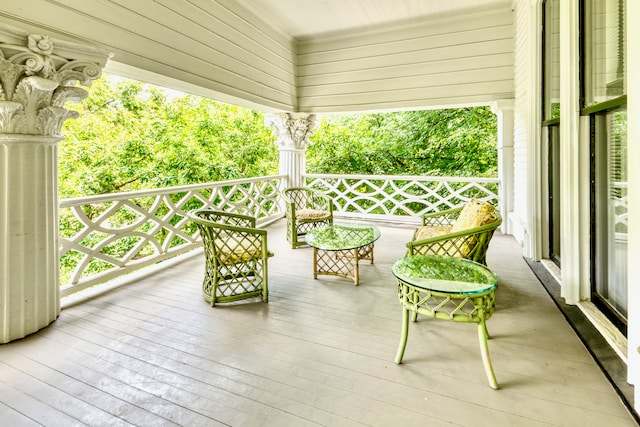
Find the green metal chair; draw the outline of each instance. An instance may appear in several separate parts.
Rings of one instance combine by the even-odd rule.
[[[309,231],[317,227],[333,223],[333,203],[330,197],[323,193],[314,189],[302,187],[291,187],[283,191],[283,196],[286,206],[287,230],[287,239],[291,244],[293,249],[305,244],[304,235]]]
[[[255,228],[255,218],[250,216],[206,209],[201,209],[189,212],[190,217],[197,225],[203,240],[206,263],[202,290],[204,299],[213,306],[217,303],[223,303],[236,301],[248,298],[261,297],[264,302],[268,301],[268,274],[267,258],[274,255],[267,250],[267,230]]]
[[[427,255],[434,254],[468,259],[486,265],[486,253],[491,239],[495,230],[502,224],[502,219],[498,211],[490,204],[473,199],[464,206],[434,213],[425,214],[422,219],[422,227],[417,229],[411,242],[407,243],[407,256],[414,255]]]

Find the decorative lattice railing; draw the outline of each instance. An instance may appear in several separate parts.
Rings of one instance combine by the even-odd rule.
[[[61,294],[64,296],[186,252],[201,245],[196,225],[186,217],[188,211],[200,208],[210,208],[248,214],[257,218],[257,223],[261,225],[283,216],[279,199],[285,177],[281,175],[150,190],[62,200],[60,204],[60,230]]]
[[[333,199],[335,216],[353,217],[367,219],[391,220],[397,222],[418,222],[422,214],[457,207],[472,198],[477,198],[500,206],[499,189],[499,178],[440,177],[420,176],[336,175],[307,174],[305,178],[308,186],[321,190]]]
[[[286,175],[272,176],[90,197],[62,200],[60,204],[60,228],[61,294],[64,296],[190,251],[201,245],[196,225],[187,218],[187,211],[200,208],[210,208],[248,214],[257,218],[258,225],[263,225],[284,215],[280,197]],[[307,186],[319,189],[332,197],[336,216],[403,222],[417,222],[423,213],[455,207],[474,197],[499,205],[499,180],[487,178],[349,175],[306,175]]]

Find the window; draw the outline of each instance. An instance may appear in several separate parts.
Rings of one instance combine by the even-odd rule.
[[[628,303],[627,297],[627,129],[625,56],[626,48],[624,13],[626,0],[585,0],[583,11],[584,34],[583,107],[582,114],[590,116],[591,130],[591,193],[592,207],[591,212],[592,300],[625,335]]]
[[[626,93],[625,66],[625,57],[626,47],[624,14],[625,0],[585,0],[584,5],[584,24],[585,28],[584,53],[585,64],[584,75],[584,107],[594,106],[600,103],[620,97]]]

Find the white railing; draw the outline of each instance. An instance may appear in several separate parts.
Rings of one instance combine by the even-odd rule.
[[[61,295],[65,296],[195,249],[201,245],[195,224],[188,219],[187,211],[204,207],[250,214],[256,217],[260,226],[285,216],[279,198],[287,175],[273,176],[87,197],[63,200],[60,204],[60,225]],[[417,223],[423,213],[458,206],[473,197],[492,202],[499,206],[499,180],[490,178],[350,175],[314,175],[305,175],[307,185],[327,193],[333,198],[336,216],[399,222]]]
[[[427,212],[439,211],[459,206],[470,199],[475,198],[490,202],[500,207],[499,186],[500,180],[495,178],[408,176],[366,175],[335,175],[305,174],[307,185],[320,190],[332,197],[336,216],[414,223],[419,221],[420,216]]]
[[[61,296],[67,295],[189,251],[201,245],[195,225],[187,218],[187,211],[199,208],[211,208],[250,214],[256,217],[259,226],[284,216],[279,198],[286,175],[254,178],[104,195],[62,200],[60,204],[60,226]]]

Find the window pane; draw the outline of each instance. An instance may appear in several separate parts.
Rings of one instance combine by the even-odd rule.
[[[561,165],[560,156],[560,148],[559,125],[548,126],[549,134],[549,257],[560,267],[561,250],[560,243],[561,232],[560,225],[561,204],[560,193],[560,169]]]
[[[627,169],[627,111],[623,109],[609,112],[603,117],[598,117],[596,133],[603,137],[597,143],[596,156],[600,156],[596,168],[596,189],[596,232],[600,240],[596,247],[596,275],[595,292],[614,310],[622,317],[627,318],[627,226],[628,222],[627,197],[628,174]]]
[[[559,23],[559,4],[560,0],[545,0],[544,19],[545,19],[544,28],[544,120],[556,118],[560,117],[560,106],[559,102],[560,94],[560,68]]]
[[[626,49],[624,11],[626,6],[626,0],[585,0],[585,7],[585,106],[590,106],[626,94],[625,71],[625,55]]]

